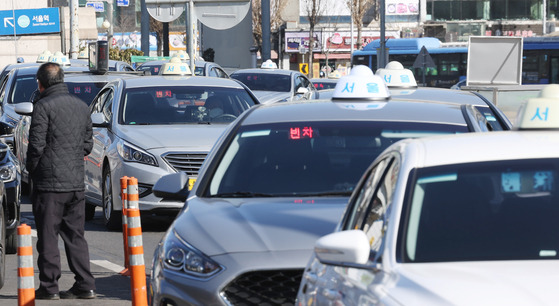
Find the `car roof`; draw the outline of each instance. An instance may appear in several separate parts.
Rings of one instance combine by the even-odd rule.
[[[244,87],[236,81],[225,78],[210,77],[190,76],[175,76],[154,75],[150,76],[146,76],[139,78],[126,78],[122,80],[127,88],[136,88],[150,86],[198,86],[225,87],[243,89],[244,91]]]
[[[320,78],[313,78],[309,80],[314,83],[337,83],[339,79]]]
[[[481,97],[470,91],[462,91],[450,90],[445,88],[421,87],[422,88],[410,89],[399,89],[389,88],[393,99],[415,101],[422,101],[434,103],[437,102],[441,103],[462,105],[463,104],[485,106],[489,106]]]
[[[459,103],[447,103],[405,100],[395,98],[385,102],[368,102],[352,100],[313,100],[261,105],[248,115],[242,124],[245,125],[286,122],[319,121],[400,121],[452,124],[466,126],[466,122]]]
[[[86,73],[78,73],[80,72],[73,73],[65,73],[65,82],[109,82],[117,79],[131,77],[137,77],[141,75],[133,73],[127,74],[120,71],[115,73],[100,74]]]
[[[527,159],[559,158],[558,152],[559,148],[559,133],[555,131],[499,131],[488,133],[466,133],[450,137],[444,136],[436,136],[417,139],[407,139],[398,144],[417,156],[423,156],[414,165],[419,167],[441,166],[445,165],[491,161]]]
[[[298,72],[295,71],[282,69],[271,69],[254,68],[250,68],[246,69],[240,69],[230,74],[232,75],[244,73],[250,73],[270,74],[291,75]]]

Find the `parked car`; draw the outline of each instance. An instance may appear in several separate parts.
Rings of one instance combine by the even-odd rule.
[[[6,228],[5,209],[0,209],[0,287],[1,289],[4,285],[6,278],[5,273],[6,275],[6,256],[7,252],[4,248],[6,245],[6,234],[7,230]],[[2,208],[4,208],[4,204],[6,200],[6,195],[3,183],[0,180],[0,204],[2,204]]]
[[[225,78],[229,78],[228,74],[225,71],[219,64],[212,62],[197,60],[195,62],[195,69],[194,73],[198,76],[207,76]],[[161,74],[161,67],[169,60],[159,60],[155,61],[151,61],[145,62],[140,65],[135,69],[138,71],[150,71],[151,75],[156,75]]]
[[[553,286],[559,276],[550,272],[559,267],[559,226],[556,221],[559,216],[559,134],[559,119],[546,116],[559,110],[559,84],[543,89],[541,98],[531,99],[521,112],[518,131],[467,134],[403,140],[388,147],[365,172],[353,193],[342,217],[334,232],[319,239],[315,245],[314,254],[306,267],[298,293],[297,305],[469,305],[473,304],[514,305],[534,304],[553,305],[559,298],[559,293]]]
[[[281,69],[261,68],[253,68],[251,69],[241,69],[232,73],[230,77],[239,81],[246,85],[257,96],[261,103],[271,103],[315,99],[317,98],[315,87],[307,77],[298,71],[294,71]]]
[[[16,254],[17,250],[17,228],[20,224],[21,216],[20,212],[21,198],[21,171],[19,162],[15,156],[6,144],[0,142],[0,180],[3,184],[3,190],[2,194],[3,198],[2,202],[3,214],[3,225],[5,228],[4,240],[2,244],[2,250],[7,254]]]
[[[203,164],[194,187],[188,191],[188,175],[180,172],[159,178],[152,190],[165,201],[186,201],[184,207],[169,228],[155,250],[150,279],[153,304],[183,305],[294,304],[300,280],[316,239],[333,231],[360,176],[374,158],[392,143],[410,137],[510,129],[508,121],[495,111],[490,102],[477,95],[455,91],[431,89],[422,95],[423,89],[416,89],[416,100],[404,95],[392,97],[383,81],[365,66],[355,66],[350,75],[341,79],[336,87],[333,99],[257,105],[241,115],[218,140]]]
[[[89,204],[86,215],[91,213],[95,206],[102,206],[104,213],[104,222],[109,229],[121,229],[121,219],[120,178],[124,176],[137,177],[139,184],[139,208],[145,213],[175,215],[185,203],[181,201],[164,201],[153,195],[151,189],[154,183],[163,175],[180,171],[186,173],[194,180],[208,152],[218,138],[232,121],[258,102],[249,90],[231,79],[204,77],[146,76],[137,78],[122,78],[108,83],[99,93],[90,106],[93,125],[94,146],[91,154],[86,157],[85,168],[86,199]]]

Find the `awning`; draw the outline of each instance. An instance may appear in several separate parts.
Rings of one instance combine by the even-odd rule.
[[[330,53],[332,54],[328,54],[328,59],[351,59],[350,53]],[[313,55],[314,59],[326,59],[326,54],[318,53],[314,53]]]

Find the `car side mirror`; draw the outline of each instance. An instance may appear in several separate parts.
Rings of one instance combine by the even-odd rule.
[[[156,182],[152,189],[154,196],[162,198],[168,200],[174,200],[181,201],[185,202],[189,194],[188,185],[188,175],[184,172],[179,172],[177,173],[171,174],[163,176]]]
[[[28,116],[32,116],[31,115],[33,111],[33,103],[29,102],[16,103],[14,109],[17,114]]]
[[[109,123],[105,120],[105,116],[101,113],[93,113],[92,115],[91,113],[92,126],[95,127],[108,127],[109,125]]]

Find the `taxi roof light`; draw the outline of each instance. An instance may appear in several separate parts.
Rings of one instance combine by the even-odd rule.
[[[53,54],[48,50],[44,50],[37,58],[36,62],[39,63],[44,63],[49,61],[49,57]]]
[[[60,65],[61,66],[70,66],[71,63],[70,62],[67,56],[62,53],[63,52],[57,51],[52,55],[50,56],[48,62],[56,63]]]
[[[180,58],[176,56],[173,56],[169,61],[169,62],[164,64],[160,70],[160,74],[163,75],[192,75],[192,73],[188,64],[183,62],[182,62]]]
[[[523,103],[518,113],[515,129],[520,130],[527,130],[531,129],[535,130],[548,129],[559,129],[559,84],[551,84],[544,87],[536,98],[532,98]]]
[[[391,96],[387,86],[381,77],[375,75],[369,67],[362,65],[357,65],[351,69],[350,74],[345,76],[341,77],[337,83],[332,96],[332,99],[344,99],[342,100],[351,99],[374,100],[386,100]]]
[[[278,69],[277,64],[270,59],[269,59],[262,63],[261,68],[268,69]]]
[[[185,50],[180,50],[172,56],[174,57],[178,57],[181,61],[185,63],[190,60],[190,56],[186,52]]]
[[[388,87],[395,88],[405,88],[418,87],[414,76],[411,70],[405,69],[401,63],[396,61],[392,61],[387,64],[385,68],[381,68],[376,71],[376,75],[382,77],[386,83]]]

